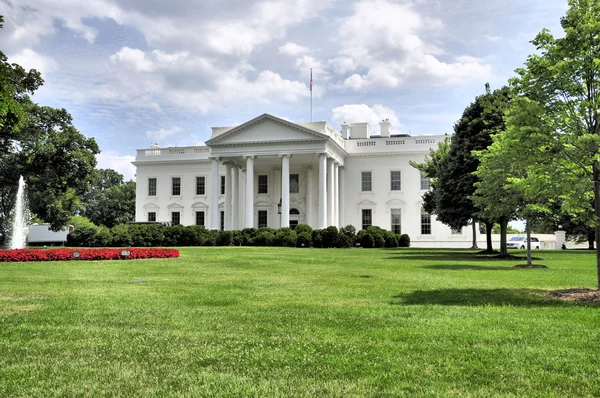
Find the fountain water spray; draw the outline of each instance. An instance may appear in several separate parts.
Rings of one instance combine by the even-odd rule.
[[[25,181],[22,175],[19,180],[18,190],[14,212],[12,231],[10,242],[10,249],[19,249],[25,247],[28,232],[29,216],[28,210],[26,205],[25,188]]]

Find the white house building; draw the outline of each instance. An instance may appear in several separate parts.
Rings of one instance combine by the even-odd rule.
[[[324,122],[294,123],[268,114],[264,114],[243,124],[233,127],[214,127],[206,146],[161,148],[157,146],[138,150],[134,164],[137,168],[136,221],[168,221],[174,224],[203,225],[208,228],[230,230],[265,226],[276,228],[305,223],[314,228],[352,225],[358,230],[371,226],[378,226],[395,232],[409,234],[412,246],[431,247],[469,247],[471,243],[471,227],[455,232],[422,210],[422,195],[429,187],[429,181],[408,163],[412,160],[419,162],[446,136],[420,136],[392,135],[389,120],[381,121],[380,136],[371,135],[368,123],[343,124],[340,133]]]

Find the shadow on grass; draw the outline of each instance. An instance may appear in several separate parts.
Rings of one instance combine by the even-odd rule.
[[[483,265],[479,266],[478,265],[456,264],[437,264],[433,265],[425,265],[420,268],[428,269],[447,270],[458,271],[463,270],[484,271],[488,271],[499,270],[508,271],[512,270],[513,271],[518,270],[511,266],[487,266]]]
[[[599,308],[598,304],[567,302],[555,299],[549,297],[549,292],[544,290],[526,289],[441,289],[427,291],[419,290],[408,293],[392,296],[391,305],[437,305],[460,306],[503,306],[507,305],[511,306],[532,307],[560,307],[571,306],[592,307]]]
[[[526,260],[527,256],[517,256],[509,253],[509,257],[501,257],[497,254],[482,254],[478,252],[442,251],[434,251],[430,252],[420,251],[415,252],[399,252],[385,258],[395,260],[418,260],[425,261],[429,260],[440,261],[466,260],[471,261],[493,261]],[[542,260],[542,258],[536,257],[531,258],[536,261]]]

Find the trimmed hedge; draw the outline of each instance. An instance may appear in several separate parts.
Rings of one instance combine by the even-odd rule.
[[[294,229],[288,228],[274,229],[265,227],[257,228],[246,228],[240,231],[207,230],[202,226],[166,226],[158,224],[121,224],[110,229],[103,227],[95,228],[84,226],[76,229],[67,236],[67,245],[77,247],[121,247],[192,246],[271,246],[294,247],[341,248],[360,247],[364,248],[383,247],[389,248],[402,247],[409,247],[410,239],[407,234],[397,235],[378,227],[370,227],[357,233],[355,228],[350,225],[338,229],[333,226],[322,229],[313,229],[304,223],[299,225]]]

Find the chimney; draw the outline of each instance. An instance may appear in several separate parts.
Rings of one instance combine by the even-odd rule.
[[[343,139],[349,139],[350,137],[350,126],[344,121],[342,125],[341,126],[341,132]]]
[[[389,121],[389,119],[385,119],[380,122],[380,136],[383,137],[390,137],[391,133],[391,124]]]

